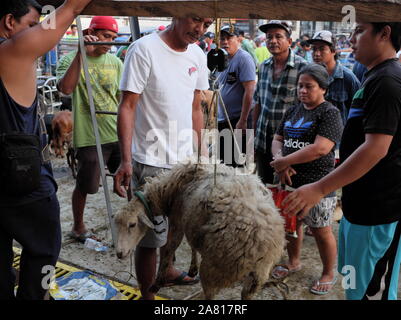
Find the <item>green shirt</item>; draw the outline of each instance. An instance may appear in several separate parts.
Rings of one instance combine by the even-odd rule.
[[[241,48],[246,51],[250,54],[254,60],[256,65],[258,64],[258,62],[257,58],[255,54],[255,50],[253,45],[248,39],[244,39],[241,44]]]
[[[258,63],[261,64],[261,63],[269,58],[270,58],[271,55],[267,48],[264,46],[262,46],[255,49],[255,54],[258,60]]]
[[[94,103],[96,111],[106,111],[117,112],[120,94],[119,85],[123,68],[123,64],[118,57],[108,53],[97,57],[87,57],[91,84],[93,93]],[[73,142],[75,148],[96,145],[91,116],[88,95],[83,68],[82,68],[79,82],[72,95],[73,115],[74,119]],[[118,141],[117,132],[117,116],[113,115],[100,115],[96,115],[99,129],[101,144],[111,143]],[[60,59],[57,70],[57,78],[61,79],[70,66],[76,55],[76,52],[72,52]]]

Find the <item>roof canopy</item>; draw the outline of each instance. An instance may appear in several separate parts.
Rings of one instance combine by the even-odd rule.
[[[401,0],[282,0],[194,0],[190,1],[176,0],[166,0],[156,1],[144,0],[140,1],[132,0],[94,0],[82,13],[89,15],[134,16],[143,17],[174,17],[192,15],[203,17],[228,18],[269,19],[301,20],[306,21],[341,21],[349,12],[342,12],[344,7],[348,5],[355,7],[356,20],[373,22],[384,21],[401,21]],[[43,5],[48,4],[56,6],[62,4],[64,0],[37,0]]]

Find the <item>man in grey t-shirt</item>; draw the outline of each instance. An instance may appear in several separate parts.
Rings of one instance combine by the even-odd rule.
[[[219,103],[218,118],[218,128],[221,133],[225,128],[228,136],[229,133],[229,120],[233,129],[245,130],[251,128],[252,121],[248,121],[252,103],[256,82],[256,65],[251,55],[247,52],[240,48],[240,43],[238,37],[239,33],[238,30],[230,26],[225,26],[221,29],[220,38],[220,42],[221,48],[226,50],[229,56],[229,66],[220,74],[218,79],[221,90],[221,95],[228,113],[228,120],[221,103]],[[236,159],[233,157],[235,148],[233,143],[227,143],[222,136],[220,139],[220,159],[225,163],[229,165],[237,166]],[[245,139],[242,139],[242,152],[245,152]]]

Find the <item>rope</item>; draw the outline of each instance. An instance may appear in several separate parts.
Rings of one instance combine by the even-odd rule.
[[[208,122],[209,124],[210,114],[214,111],[215,120],[214,127],[218,132],[218,111],[219,101],[220,101],[230,128],[231,133],[233,137],[234,143],[239,155],[244,156],[240,149],[238,142],[231,124],[225,104],[221,96],[221,89],[216,86],[217,85],[220,74],[213,82],[212,87],[213,94],[210,107],[212,110],[208,114],[204,129],[206,129]],[[214,0],[215,22],[215,39],[217,39],[217,45],[216,49],[219,49],[220,30],[221,30],[222,19],[218,17],[218,0]],[[205,137],[205,131],[198,146],[198,159],[195,171],[200,163],[201,150],[199,150],[201,147]],[[218,185],[217,184],[217,156],[215,156],[214,167],[214,186]],[[229,19],[230,30],[233,31],[234,26],[233,25],[231,19]],[[213,75],[216,71],[216,69],[212,71]]]
[[[119,271],[116,272],[113,276],[114,278],[119,279],[117,276],[117,275],[125,273],[129,275],[129,276],[128,280],[123,280],[128,284],[131,279],[134,279],[137,283],[137,280],[135,276],[133,274],[133,253],[131,253],[130,258],[130,270],[128,271],[123,270]],[[115,283],[113,284],[117,289],[120,285]],[[123,284],[122,285],[126,285],[124,284]]]

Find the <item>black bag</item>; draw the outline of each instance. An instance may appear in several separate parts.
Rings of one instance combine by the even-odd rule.
[[[8,134],[0,134],[0,188],[1,192],[10,195],[21,196],[26,195],[39,188],[40,184],[42,156],[41,155],[41,146],[39,137],[37,135],[20,133],[12,133]]]

